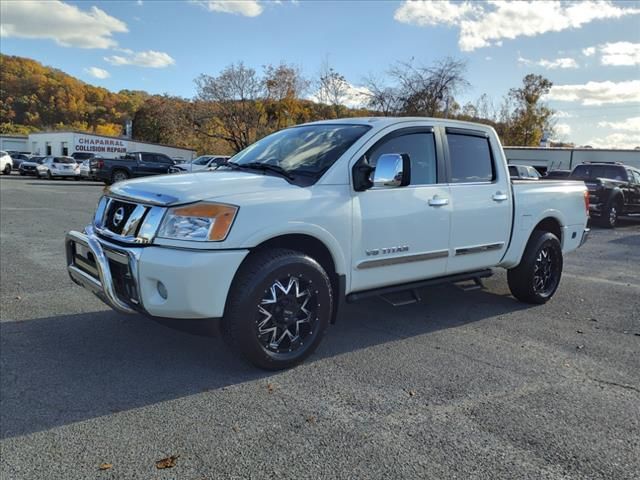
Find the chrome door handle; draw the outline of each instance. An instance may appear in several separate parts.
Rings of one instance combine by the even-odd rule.
[[[449,201],[447,198],[437,197],[439,196],[434,196],[433,198],[428,201],[428,204],[435,207],[448,205]]]
[[[497,202],[500,202],[504,201],[508,199],[508,195],[500,192],[496,192],[492,197],[493,200]]]

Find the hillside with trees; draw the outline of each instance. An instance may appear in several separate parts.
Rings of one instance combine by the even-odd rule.
[[[315,79],[306,79],[296,66],[286,64],[268,65],[256,70],[240,62],[229,65],[216,75],[204,74],[195,79],[196,95],[192,100],[168,95],[151,95],[143,91],[122,90],[117,93],[85,83],[59,70],[45,66],[31,59],[0,55],[0,133],[27,134],[34,131],[70,129],[115,136],[121,135],[125,121],[133,121],[133,139],[194,148],[199,152],[232,153],[240,150],[263,136],[281,128],[310,121],[343,117],[378,115],[447,117],[487,123],[495,127],[505,145],[538,145],[544,132],[552,131],[552,112],[541,100],[553,84],[539,75],[527,75],[520,87],[511,89],[497,108],[485,94],[475,101],[461,106],[455,98],[470,87],[465,77],[466,65],[463,61],[447,58],[424,67],[413,62],[399,62],[389,67],[385,82],[370,77],[354,102],[352,88],[341,74],[327,64],[323,66]],[[365,108],[348,108],[345,103],[360,104]]]

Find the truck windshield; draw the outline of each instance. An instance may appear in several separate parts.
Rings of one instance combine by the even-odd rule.
[[[316,180],[357,140],[371,127],[364,125],[325,124],[318,124],[291,128],[279,131],[264,138],[246,148],[230,159],[230,162],[249,167],[256,163],[268,165],[281,169],[294,176],[300,175],[311,177]]]
[[[585,164],[576,166],[571,175],[574,178],[593,180],[597,178],[602,178],[618,180],[626,180],[625,171],[623,167],[612,165],[590,165]]]

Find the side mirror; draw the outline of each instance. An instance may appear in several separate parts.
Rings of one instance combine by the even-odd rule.
[[[383,154],[378,159],[375,169],[373,179],[373,186],[376,188],[394,188],[410,185],[410,158],[408,154]]]

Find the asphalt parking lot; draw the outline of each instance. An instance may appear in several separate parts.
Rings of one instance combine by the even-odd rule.
[[[422,303],[395,309],[378,299],[347,305],[316,354],[305,364],[288,372],[264,373],[237,361],[220,340],[179,333],[142,317],[117,314],[68,279],[63,252],[64,233],[88,224],[103,186],[99,183],[39,180],[15,176],[0,177],[1,285],[0,363],[1,479],[48,479],[387,478],[471,478],[636,479],[640,477],[640,220],[627,220],[615,231],[595,229],[587,245],[565,258],[565,272],[557,296],[547,305],[535,307],[518,303],[510,295],[502,271],[487,281],[485,290],[464,292],[452,285],[424,290]],[[156,461],[176,455],[174,468],[157,469]]]

